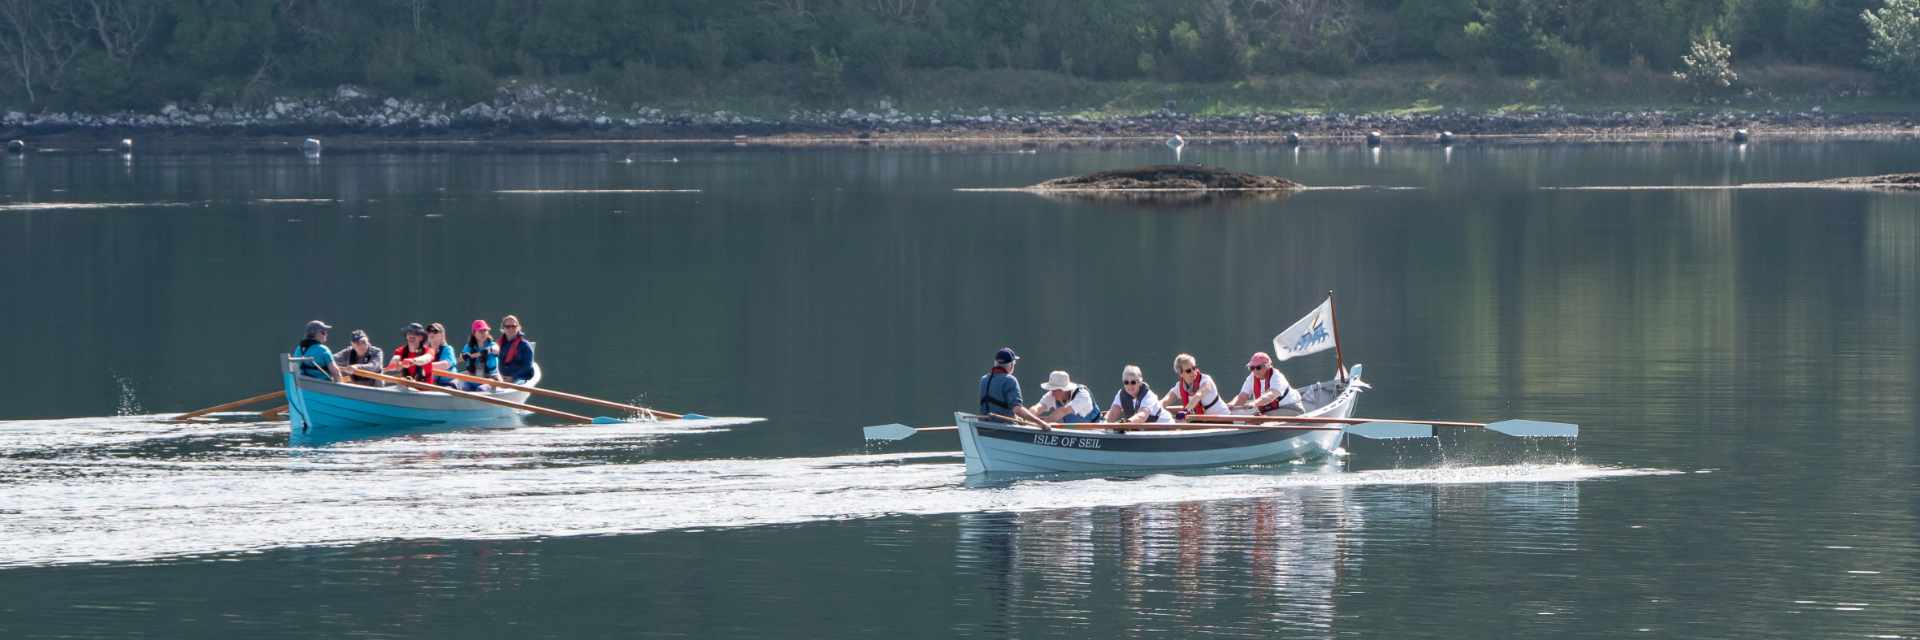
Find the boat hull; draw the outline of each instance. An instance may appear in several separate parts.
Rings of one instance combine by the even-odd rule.
[[[1269,464],[1327,457],[1340,448],[1344,434],[1343,430],[1239,429],[1210,429],[1187,431],[1149,431],[1118,433],[1088,430],[1042,430],[1021,425],[991,421],[969,413],[954,414],[969,474],[1004,473],[1101,472]],[[1350,418],[1357,395],[1364,385],[1347,385],[1330,401],[1305,416]]]
[[[424,392],[396,386],[376,387],[327,381],[299,375],[299,359],[285,358],[282,374],[289,405],[290,432],[294,438],[321,439],[347,438],[450,425],[496,424],[517,420],[522,411],[437,392]],[[528,397],[528,391],[499,390],[484,394],[499,399],[523,404]],[[536,365],[535,377],[527,385],[538,385],[540,373]]]

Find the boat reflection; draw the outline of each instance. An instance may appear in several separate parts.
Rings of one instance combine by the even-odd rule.
[[[1338,632],[1343,608],[1378,610],[1403,589],[1393,576],[1408,559],[1399,556],[1408,545],[1439,544],[1455,535],[1447,530],[1452,515],[1465,515],[1474,522],[1501,522],[1514,554],[1577,552],[1578,483],[1379,485],[1339,483],[1290,487],[1260,498],[1009,513],[962,514],[954,560],[961,570],[979,571],[986,589],[977,626],[953,630],[1020,636],[1041,630],[1118,637],[1148,636],[1205,629],[1209,635],[1333,637]],[[1378,540],[1381,550],[1379,578],[1366,573],[1368,540]]]

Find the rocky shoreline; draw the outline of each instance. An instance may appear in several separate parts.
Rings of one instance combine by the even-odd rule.
[[[1104,117],[1033,111],[981,110],[962,112],[905,113],[882,101],[877,110],[792,111],[780,117],[752,116],[726,111],[674,112],[637,104],[612,105],[584,92],[532,84],[501,86],[492,100],[464,105],[376,95],[346,84],[325,96],[276,99],[255,107],[168,104],[153,113],[27,113],[11,110],[0,116],[0,138],[23,141],[28,149],[111,147],[122,138],[142,139],[141,149],[185,151],[197,149],[294,150],[305,136],[328,138],[327,153],[419,145],[451,150],[473,141],[525,142],[530,149],[562,143],[657,141],[748,141],[773,144],[991,142],[1157,138],[1178,133],[1190,139],[1298,139],[1305,143],[1360,143],[1377,131],[1383,144],[1437,143],[1445,131],[1453,141],[1520,139],[1732,139],[1736,130],[1748,129],[1753,137],[1920,136],[1920,113],[1824,113],[1818,106],[1809,111],[1620,111],[1588,113],[1561,110],[1395,114],[1291,114],[1195,115],[1166,110],[1137,115]]]

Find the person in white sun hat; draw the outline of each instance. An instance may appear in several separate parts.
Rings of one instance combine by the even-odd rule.
[[[1093,400],[1091,390],[1084,385],[1073,383],[1066,371],[1052,371],[1047,382],[1040,384],[1042,389],[1048,391],[1029,409],[1050,423],[1084,423],[1099,421],[1099,412]]]

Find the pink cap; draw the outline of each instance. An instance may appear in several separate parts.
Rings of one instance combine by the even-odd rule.
[[[484,319],[476,319],[471,326],[471,331],[477,333],[490,330],[490,327]]]
[[[1257,352],[1252,355],[1246,366],[1251,367],[1257,365],[1269,365],[1273,362],[1266,352]]]

